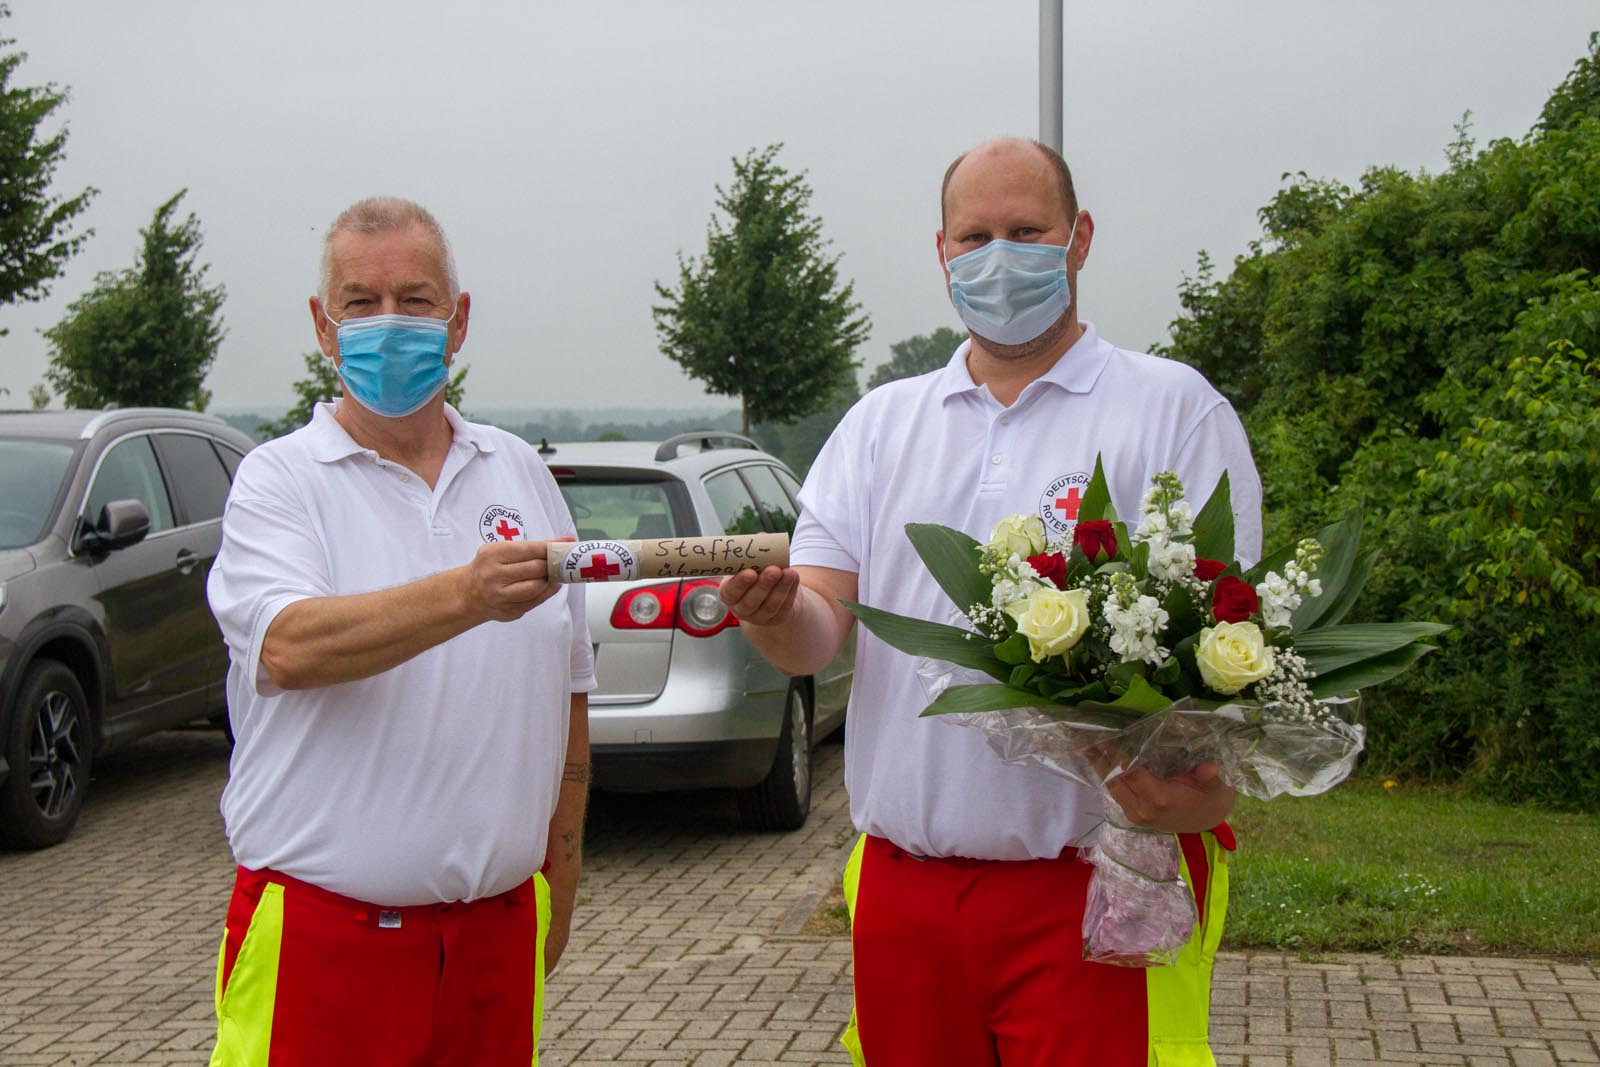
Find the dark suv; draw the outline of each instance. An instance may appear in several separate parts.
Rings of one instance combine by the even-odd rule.
[[[79,816],[95,756],[157,730],[196,719],[226,719],[224,687],[228,656],[205,599],[206,576],[220,544],[222,511],[233,473],[253,442],[215,417],[168,408],[128,410],[0,413],[0,846],[39,848],[65,839]]]

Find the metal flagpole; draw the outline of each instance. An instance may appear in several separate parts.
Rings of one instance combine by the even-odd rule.
[[[1039,141],[1061,153],[1063,149],[1063,0],[1040,0],[1040,49],[1039,80],[1040,101],[1039,120],[1040,126]]]

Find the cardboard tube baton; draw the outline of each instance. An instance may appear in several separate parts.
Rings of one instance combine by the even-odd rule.
[[[641,540],[594,540],[548,543],[547,560],[552,579],[564,583],[730,575],[746,568],[760,569],[767,566],[788,567],[789,536],[784,533],[666,538]]]

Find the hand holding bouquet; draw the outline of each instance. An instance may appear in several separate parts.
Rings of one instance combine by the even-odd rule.
[[[1357,690],[1390,679],[1432,649],[1419,641],[1447,628],[1433,623],[1343,624],[1373,563],[1359,547],[1360,517],[1345,518],[1244,570],[1233,558],[1233,519],[1226,473],[1197,515],[1172,472],[1155,475],[1133,531],[1115,515],[1099,461],[1069,541],[1051,541],[1037,516],[1002,519],[985,545],[947,526],[911,524],[906,531],[931,574],[969,621],[971,629],[899,616],[860,604],[845,605],[879,638],[914,657],[934,699],[923,712],[982,730],[1002,760],[1040,765],[1098,790],[1107,821],[1083,850],[1097,868],[1084,924],[1087,957],[1144,966],[1172,962],[1194,923],[1193,903],[1178,879],[1175,839],[1133,828],[1106,787],[1135,766],[1167,780],[1213,762],[1226,785],[1259,798],[1321,793],[1348,775],[1364,742],[1363,727],[1352,720]]]

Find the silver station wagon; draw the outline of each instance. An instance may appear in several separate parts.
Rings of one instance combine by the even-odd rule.
[[[751,830],[789,830],[804,825],[811,799],[810,747],[843,724],[853,669],[853,639],[824,672],[812,677],[788,678],[757,654],[717,595],[720,577],[591,583],[587,595],[588,623],[595,646],[598,689],[590,694],[591,744],[597,788],[633,792],[712,788],[736,789],[742,821]],[[796,520],[798,483],[788,468],[745,436],[720,432],[695,432],[658,443],[608,442],[542,445],[540,450],[569,505],[580,539],[637,539],[792,531]]]

